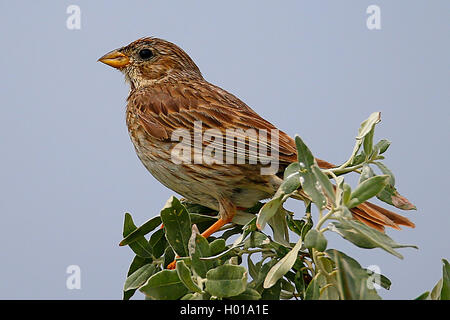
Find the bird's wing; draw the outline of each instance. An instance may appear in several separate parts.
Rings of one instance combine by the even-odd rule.
[[[261,162],[270,160],[274,152],[278,152],[278,159],[281,168],[297,160],[297,153],[295,143],[293,139],[260,116],[243,102],[233,95],[224,90],[205,81],[191,81],[171,86],[154,86],[139,89],[131,92],[128,98],[128,106],[139,120],[148,134],[157,139],[171,141],[174,133],[179,129],[188,130],[192,135],[196,121],[201,121],[204,138],[201,147],[218,148],[223,147],[223,152],[232,151],[235,156],[235,160],[247,163],[250,158],[258,157]],[[223,138],[222,142],[214,136],[207,140],[204,133],[207,129],[215,129]],[[325,168],[333,167],[328,162],[317,159],[320,167]],[[231,144],[226,141],[227,134],[237,139],[238,143],[233,140]],[[189,141],[194,148],[199,146]],[[275,134],[279,134],[277,144]],[[209,132],[214,134],[214,130]]]

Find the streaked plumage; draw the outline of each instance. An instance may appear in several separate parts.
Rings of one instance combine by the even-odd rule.
[[[167,41],[155,38],[143,38],[104,56],[100,60],[122,71],[131,87],[127,102],[126,120],[130,136],[140,160],[156,179],[190,201],[219,210],[224,224],[233,217],[237,207],[246,208],[250,207],[260,200],[271,197],[277,189],[281,181],[280,177],[286,166],[297,160],[296,147],[293,139],[283,132],[279,130],[279,173],[271,175],[260,175],[261,164],[199,164],[189,163],[175,164],[171,159],[171,150],[179,142],[171,140],[172,133],[178,129],[186,129],[193,133],[194,121],[202,121],[203,130],[216,128],[225,135],[226,128],[256,129],[265,129],[269,132],[276,127],[261,117],[243,102],[230,93],[206,81],[193,61],[182,49]],[[381,231],[385,225],[396,228],[400,225],[414,227],[413,223],[399,215],[373,204],[365,203],[351,210],[355,218]],[[329,168],[334,165],[317,158],[318,165],[322,168]],[[144,53],[151,58],[142,59],[143,49],[152,51]],[[241,153],[236,156],[248,158],[249,154]]]

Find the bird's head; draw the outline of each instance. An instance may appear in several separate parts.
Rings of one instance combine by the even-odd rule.
[[[155,82],[166,81],[175,81],[185,79],[203,79],[199,69],[190,57],[180,48],[174,44],[161,39],[148,37],[140,39],[133,42],[128,45],[110,52],[101,57],[98,61],[102,62],[119,70],[125,74],[126,80],[130,82],[132,88],[138,88],[154,84]]]

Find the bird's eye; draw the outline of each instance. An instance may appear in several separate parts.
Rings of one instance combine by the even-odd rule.
[[[149,49],[143,49],[139,51],[139,54],[140,58],[145,59],[143,60],[151,59],[149,58],[153,57],[153,52]]]

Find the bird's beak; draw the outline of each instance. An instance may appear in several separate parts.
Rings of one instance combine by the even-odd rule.
[[[122,68],[126,66],[130,63],[130,61],[129,57],[117,50],[113,50],[100,58],[97,60],[115,68]]]

